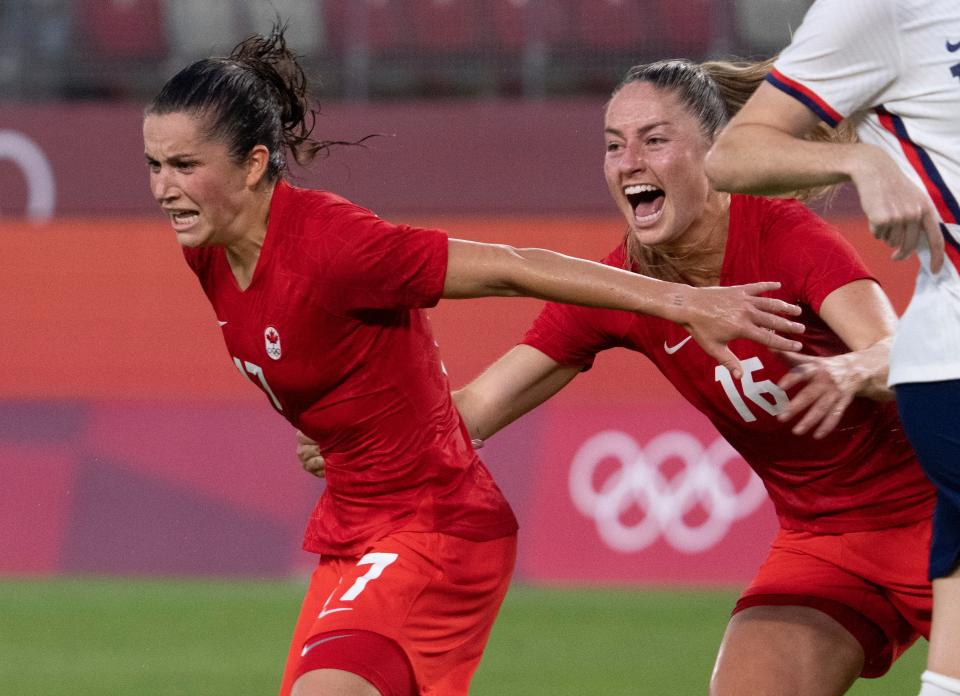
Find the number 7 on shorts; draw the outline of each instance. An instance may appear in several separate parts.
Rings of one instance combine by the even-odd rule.
[[[351,601],[361,594],[369,582],[380,577],[385,568],[397,560],[399,554],[393,553],[389,553],[377,552],[364,555],[357,563],[358,566],[365,565],[371,566],[365,574],[357,578],[352,585],[341,597],[341,601]]]

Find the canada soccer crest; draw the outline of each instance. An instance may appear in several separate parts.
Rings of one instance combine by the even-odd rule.
[[[279,360],[281,356],[281,350],[280,335],[276,328],[272,326],[268,326],[264,332],[265,346],[266,352],[271,359],[275,360]]]

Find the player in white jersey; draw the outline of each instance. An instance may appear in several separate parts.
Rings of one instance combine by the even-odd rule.
[[[960,450],[955,414],[960,413],[960,160],[960,3],[956,0],[817,0],[761,87],[720,135],[707,159],[707,173],[716,189],[771,195],[803,187],[853,181],[874,235],[896,249],[895,258],[905,258],[916,251],[921,261],[914,296],[899,325],[891,355],[890,383],[895,389],[902,421],[925,469],[939,490],[929,571],[934,583],[934,612],[928,664],[920,696],[960,694]],[[860,143],[843,145],[810,142],[802,138],[821,120],[833,126],[846,118],[856,126]]]

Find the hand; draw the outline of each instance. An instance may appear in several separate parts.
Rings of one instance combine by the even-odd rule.
[[[866,146],[862,151],[861,163],[850,177],[856,187],[873,236],[895,249],[892,259],[903,260],[913,254],[922,238],[926,238],[930,251],[931,271],[936,274],[940,271],[944,260],[944,240],[935,210],[926,194],[907,178],[898,165],[880,149],[872,146]]]
[[[689,288],[690,293],[677,301],[691,311],[680,321],[703,349],[731,372],[735,380],[744,376],[739,361],[726,344],[738,338],[746,338],[776,350],[787,351],[798,351],[803,347],[800,342],[779,336],[776,332],[803,333],[804,325],[779,315],[799,316],[801,307],[778,299],[762,297],[761,293],[772,291],[781,287],[779,282],[759,282],[740,286],[722,287]]]
[[[325,461],[319,450],[318,444],[302,432],[298,430],[296,434],[297,440],[297,455],[305,471],[319,478],[325,478]]]
[[[813,435],[814,439],[822,439],[835,429],[847,408],[860,391],[866,378],[866,369],[860,364],[856,353],[822,357],[786,352],[781,354],[794,366],[779,382],[778,386],[785,391],[801,383],[806,383],[796,395],[791,397],[787,408],[776,417],[782,422],[790,421],[805,411],[804,416],[792,427],[792,434],[803,435],[816,426]]]

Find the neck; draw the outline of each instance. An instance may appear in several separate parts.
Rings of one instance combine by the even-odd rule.
[[[729,215],[730,195],[725,193],[712,192],[702,214],[676,244],[660,250],[664,255],[672,260],[678,272],[689,282],[695,285],[714,285],[719,282],[722,268],[729,225]]]
[[[233,241],[225,245],[226,257],[239,285],[244,289],[250,283],[265,240],[269,221],[270,203],[275,184],[270,184],[254,194],[254,201],[241,212],[234,221],[234,227],[237,231]]]

